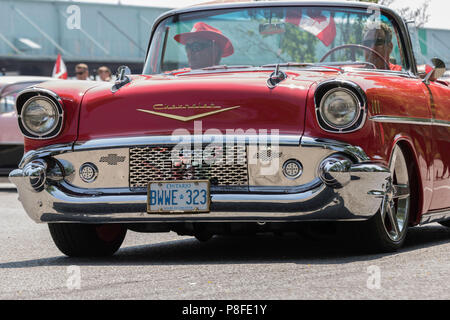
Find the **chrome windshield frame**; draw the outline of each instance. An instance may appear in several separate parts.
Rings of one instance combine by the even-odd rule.
[[[186,8],[176,9],[164,13],[157,18],[152,26],[151,33],[147,48],[142,74],[148,74],[144,71],[148,70],[150,48],[157,28],[161,22],[168,18],[182,14],[225,9],[254,8],[269,7],[308,7],[312,6],[316,7],[333,8],[347,8],[367,10],[374,10],[379,9],[381,13],[389,18],[398,29],[399,33],[399,40],[404,50],[403,51],[406,67],[401,73],[419,77],[415,58],[412,49],[412,43],[408,28],[405,21],[393,10],[385,6],[372,3],[350,2],[331,2],[319,1],[291,2],[278,1],[276,2],[253,2],[200,5]]]

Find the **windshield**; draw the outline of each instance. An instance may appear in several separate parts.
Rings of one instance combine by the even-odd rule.
[[[349,8],[295,7],[276,7],[225,9],[182,14],[170,17],[160,23],[155,32],[144,69],[144,74],[163,73],[185,68],[200,69],[218,65],[237,66],[259,66],[278,63],[321,63],[329,65],[349,65],[353,67],[399,71],[407,69],[397,27],[388,17],[377,11]]]

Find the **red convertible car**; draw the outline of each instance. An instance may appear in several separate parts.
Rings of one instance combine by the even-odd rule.
[[[31,76],[2,76],[0,79],[0,176],[9,174],[9,172],[16,168],[20,161],[23,155],[24,145],[24,138],[17,124],[17,116],[15,110],[15,99],[19,92],[25,88],[45,81],[52,80],[52,78]]]
[[[120,67],[115,84],[69,81],[41,84],[22,92],[17,98],[18,123],[25,137],[26,153],[17,169],[10,174],[10,180],[16,184],[25,210],[34,221],[48,224],[54,242],[63,253],[70,256],[96,256],[112,254],[118,250],[128,229],[140,232],[176,232],[181,235],[194,235],[201,241],[220,234],[296,231],[304,221],[358,221],[368,247],[390,252],[402,246],[409,226],[437,222],[450,226],[450,83],[438,79],[445,73],[445,64],[436,57],[426,73],[418,72],[408,25],[389,8],[361,3],[287,2],[253,2],[248,3],[214,4],[170,11],[157,19],[152,30],[144,68],[141,75],[131,75],[127,67]]]

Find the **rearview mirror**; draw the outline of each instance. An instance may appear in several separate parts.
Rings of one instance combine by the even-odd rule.
[[[285,31],[285,27],[284,23],[275,23],[277,24],[271,23],[266,23],[264,24],[260,24],[259,27],[259,33],[263,35],[267,35],[284,33]]]
[[[432,70],[427,73],[423,81],[426,85],[430,83],[430,81],[435,81],[443,76],[446,71],[446,67],[444,62],[438,58],[434,58],[431,60],[434,66]]]

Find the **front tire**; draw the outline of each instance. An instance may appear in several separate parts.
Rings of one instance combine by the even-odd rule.
[[[375,216],[366,222],[366,228],[364,228],[369,239],[369,246],[379,252],[393,252],[398,250],[403,244],[405,240],[408,227],[411,200],[410,199],[410,184],[413,165],[411,161],[407,162],[404,152],[400,146],[396,145],[393,150],[389,167],[391,174],[385,186],[385,194],[383,198],[381,207]]]
[[[90,257],[111,256],[119,249],[125,237],[127,229],[122,224],[108,224],[102,225],[58,223],[50,223],[48,226],[52,237],[55,244],[61,252],[70,257]]]

